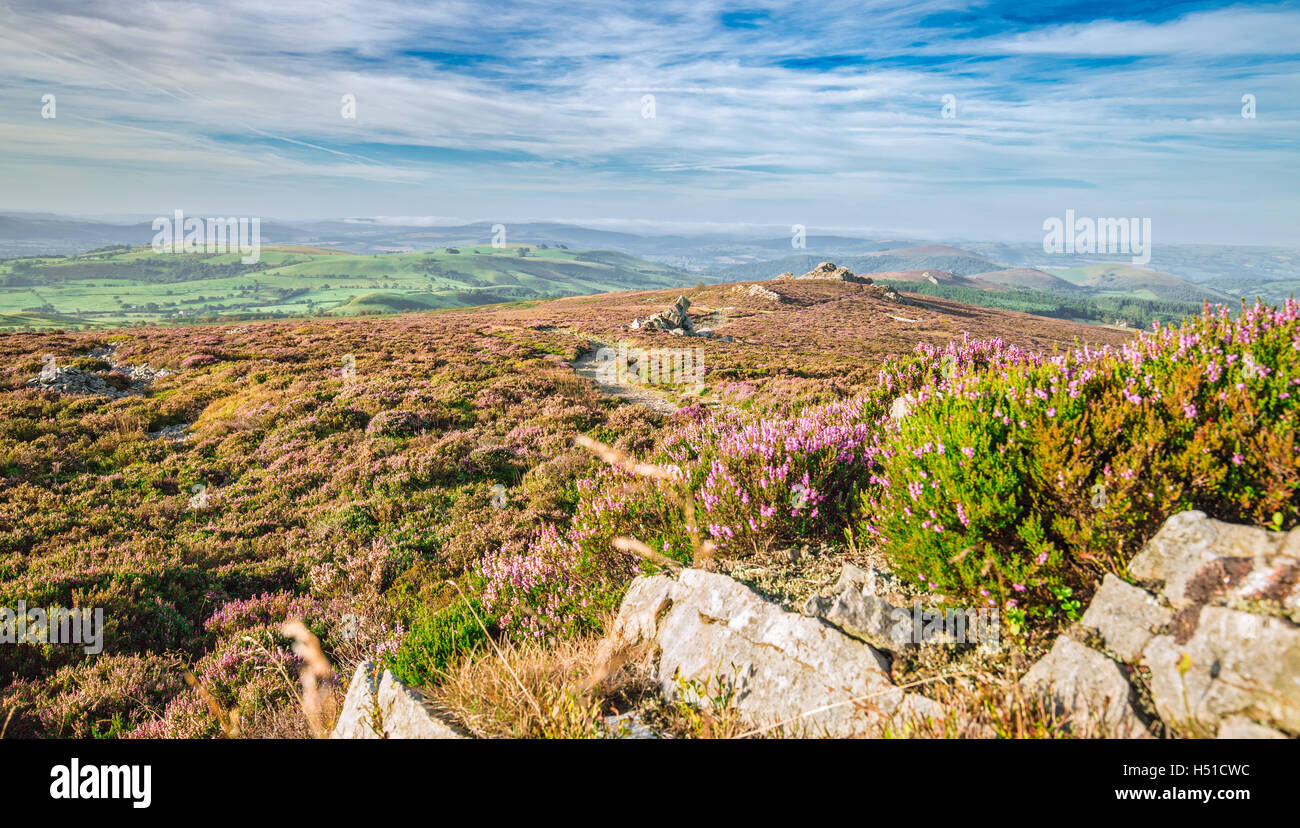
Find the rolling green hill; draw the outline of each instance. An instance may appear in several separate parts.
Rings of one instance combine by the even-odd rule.
[[[1131,265],[1119,263],[1106,263],[1051,270],[1051,274],[1074,285],[1085,288],[1095,295],[1166,301],[1197,302],[1207,299],[1214,303],[1232,299],[1228,294],[1210,287],[1194,284],[1174,275]]]
[[[695,284],[701,276],[611,251],[580,251],[519,244],[496,248],[486,245],[409,253],[358,255],[330,249],[291,245],[263,246],[259,263],[242,265],[239,254],[156,254],[148,247],[117,246],[74,256],[0,260],[0,330],[115,327],[148,323],[179,323],[197,320],[262,318],[298,315],[356,315],[471,306],[503,302],[634,289],[672,288]]]

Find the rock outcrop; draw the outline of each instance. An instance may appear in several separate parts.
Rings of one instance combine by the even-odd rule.
[[[1067,724],[1084,734],[1137,738],[1155,735],[1216,736],[1222,738],[1280,738],[1300,736],[1300,627],[1296,623],[1300,554],[1300,528],[1286,534],[1214,521],[1198,511],[1173,515],[1128,567],[1140,586],[1108,574],[1084,614],[1021,679],[1021,685],[1048,698]],[[845,736],[877,733],[882,724],[917,717],[943,718],[944,712],[936,702],[896,686],[890,679],[890,658],[932,640],[898,621],[907,611],[877,595],[878,581],[890,575],[846,564],[831,592],[808,600],[803,615],[788,612],[728,577],[688,568],[676,579],[661,575],[637,578],[631,586],[606,643],[614,649],[650,645],[657,653],[656,675],[664,697],[698,703],[727,684],[735,694],[735,709],[757,726],[776,726],[785,734]]]
[[[823,262],[801,276],[797,276],[789,272],[781,274],[775,278],[779,280],[802,280],[811,279],[830,280],[861,284],[873,284],[873,280],[869,277],[857,275],[847,268],[838,266],[831,262]]]
[[[691,336],[697,335],[694,325],[686,312],[690,305],[689,300],[684,296],[679,296],[672,306],[644,320],[634,320],[628,328],[635,330],[662,330],[673,334]]]
[[[1300,626],[1296,625],[1300,584],[1300,528],[1287,534],[1215,521],[1199,511],[1174,514],[1127,567],[1143,587],[1131,585],[1108,574],[1072,636],[1062,636],[1050,654],[1031,669],[1024,681],[1050,690],[1060,704],[1097,711],[1107,725],[1129,735],[1141,735],[1137,711],[1129,704],[1140,688],[1159,722],[1171,732],[1187,736],[1251,737],[1300,736]],[[1094,647],[1077,643],[1086,638]]]
[[[385,670],[376,685],[372,677],[374,666],[369,662],[362,662],[354,673],[342,710],[331,736],[337,739],[455,739],[464,737],[431,714],[425,706],[422,696],[399,682],[389,671]]]
[[[623,647],[651,641],[658,652],[657,677],[666,698],[700,704],[700,693],[716,691],[724,682],[735,695],[736,710],[754,725],[789,734],[848,736],[865,734],[891,718],[943,717],[938,704],[922,696],[905,692],[890,681],[888,657],[868,644],[845,634],[821,620],[785,611],[729,577],[688,568],[675,580],[662,576],[640,577],[633,583],[610,635]]]

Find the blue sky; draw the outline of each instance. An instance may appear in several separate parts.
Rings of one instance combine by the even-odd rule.
[[[543,219],[684,232],[804,224],[812,231],[860,231],[948,239],[1038,240],[1044,218],[1065,214],[1151,217],[1155,241],[1300,244],[1300,7],[1295,3],[1203,3],[943,2],[614,3],[317,1],[181,3],[123,0],[105,6],[60,0],[5,1],[0,59],[0,209],[90,214],[170,215],[172,210],[285,218],[376,216],[423,221]],[[41,118],[42,95],[56,95],[56,118]],[[341,117],[343,95],[355,95],[357,118]],[[1241,117],[1245,94],[1256,96],[1256,118]],[[956,118],[941,116],[946,94],[956,100]],[[654,95],[654,118],[645,117],[645,95]]]

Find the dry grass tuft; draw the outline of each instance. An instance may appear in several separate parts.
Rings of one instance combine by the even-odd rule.
[[[1121,735],[1095,715],[1082,715],[1059,711],[1049,697],[1014,682],[986,675],[928,684],[926,695],[939,702],[948,714],[942,719],[923,717],[896,718],[882,724],[878,732],[870,734],[877,738],[966,739],[1068,739],[1115,738]]]
[[[600,738],[610,735],[603,719],[636,705],[650,692],[649,674],[643,664],[631,663],[612,670],[607,667],[608,653],[600,639],[592,637],[543,643],[500,641],[494,654],[461,663],[447,674],[439,686],[425,689],[425,694],[473,734],[481,738]]]
[[[337,702],[333,694],[321,686],[332,674],[332,667],[322,651],[319,640],[301,621],[296,619],[286,623],[282,629],[283,634],[293,639],[293,650],[304,662],[300,677],[302,689],[300,705],[308,723],[311,734],[314,738],[323,738],[329,735],[331,726],[338,716]]]

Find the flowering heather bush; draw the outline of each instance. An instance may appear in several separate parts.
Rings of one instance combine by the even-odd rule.
[[[424,427],[424,420],[417,412],[400,410],[389,410],[381,412],[371,419],[366,428],[367,434],[395,437],[413,436],[421,432]]]
[[[202,353],[192,355],[181,361],[181,368],[197,368],[215,364],[221,360],[212,354]]]
[[[972,343],[923,354],[944,375],[918,392],[911,414],[899,423],[880,456],[883,469],[863,500],[865,529],[877,536],[897,573],[946,596],[1002,608],[1015,625],[1030,617],[1074,614],[1102,571],[1119,572],[1165,517],[1181,510],[1197,508],[1221,519],[1284,528],[1295,525],[1300,507],[1300,445],[1296,436],[1300,387],[1300,326],[1296,301],[1277,309],[1258,304],[1233,318],[1225,308],[1210,310],[1176,328],[1155,327],[1119,348],[1080,349],[1045,359],[994,343]]]
[[[486,583],[481,595],[483,603],[503,631],[536,639],[569,636],[599,630],[599,618],[615,607],[625,584],[640,571],[632,557],[611,549],[607,544],[581,542],[591,539],[577,520],[564,536],[547,524],[522,550],[510,545],[485,557],[480,572]]]
[[[797,417],[774,419],[742,416],[693,418],[665,439],[662,456],[683,471],[683,482],[693,490],[700,527],[723,554],[747,554],[841,529],[854,490],[867,476],[879,451],[873,438],[886,409],[881,395],[861,395],[853,399],[812,408]]]

